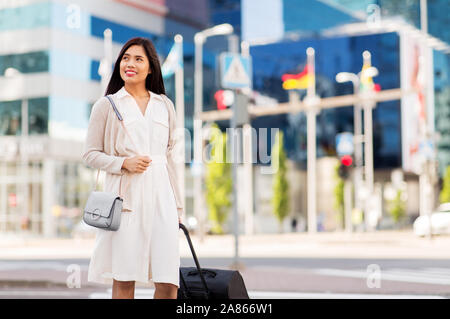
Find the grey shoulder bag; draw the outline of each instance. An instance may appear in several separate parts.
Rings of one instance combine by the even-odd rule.
[[[100,169],[98,169],[95,187],[89,196],[84,209],[83,217],[83,221],[87,224],[91,226],[110,231],[115,231],[119,229],[120,225],[123,201],[121,194],[122,175],[120,178],[119,191],[119,195],[114,194],[109,192],[97,191],[98,181]],[[131,138],[126,128],[123,123],[123,119],[116,107],[112,98],[108,94],[107,97],[111,104],[119,120],[127,135]]]

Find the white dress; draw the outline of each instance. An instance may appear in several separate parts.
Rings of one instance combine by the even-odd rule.
[[[179,286],[179,269],[180,265],[178,216],[175,198],[170,182],[167,167],[166,151],[169,135],[168,113],[162,97],[150,91],[150,99],[144,115],[136,102],[127,91],[124,99],[115,100],[116,105],[123,118],[128,131],[139,154],[149,156],[152,161],[146,171],[140,174],[133,174],[127,187],[128,191],[141,192],[141,196],[132,196],[140,202],[133,203],[132,207],[139,207],[132,212],[122,211],[121,223],[118,231],[97,230],[96,242],[89,266],[88,275],[88,281],[100,283],[111,284],[113,279],[121,281],[134,281],[147,283],[151,280],[158,283],[169,283]],[[124,178],[122,182],[126,185],[128,179]]]

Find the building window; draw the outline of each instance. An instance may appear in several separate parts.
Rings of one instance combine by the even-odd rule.
[[[4,55],[0,56],[0,75],[4,75],[6,68],[13,68],[17,70],[22,73],[49,72],[49,56],[48,51],[38,51],[36,52],[31,52],[20,54],[16,54]]]
[[[22,100],[14,100],[16,101],[0,102],[0,136],[5,135],[15,135],[17,136],[22,134],[22,129],[21,125],[22,117]],[[43,98],[28,99],[28,131],[29,135],[48,134],[48,127],[49,99],[45,97]]]
[[[21,101],[9,101],[7,102],[0,102],[0,135],[21,135]]]
[[[50,15],[51,11],[51,3],[47,1],[46,2],[36,3],[28,5],[21,5],[19,4],[15,7],[0,9],[0,31],[20,30],[27,29],[34,29],[40,27],[47,27],[51,25],[51,19]],[[20,2],[18,1],[6,1],[9,2]]]

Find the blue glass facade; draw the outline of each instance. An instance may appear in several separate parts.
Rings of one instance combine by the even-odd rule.
[[[450,55],[446,55],[440,52],[434,52],[434,69],[435,77],[434,75],[435,95],[435,127],[440,136],[437,143],[439,167],[439,172],[440,176],[444,176],[446,167],[450,165]]]
[[[304,0],[300,2],[297,0],[283,0],[283,16],[285,32],[300,31],[308,32],[326,29],[342,24],[348,23],[359,22],[360,20],[343,11],[339,10],[320,1],[312,0]]]
[[[408,22],[420,29],[420,1],[402,0],[398,0],[394,1],[390,0],[331,0],[329,1],[336,4],[343,8],[352,12],[365,14],[367,9],[370,4],[377,4],[381,9],[381,18],[390,17],[401,16]],[[428,32],[432,35],[450,44],[450,28],[447,26],[450,25],[450,1],[446,0],[427,0],[428,28]]]
[[[357,73],[361,71],[362,63],[362,51],[369,50],[372,54],[372,64],[379,69],[379,76],[373,80],[381,85],[382,89],[400,88],[399,52],[399,39],[397,33],[389,33],[366,36],[303,40],[298,42],[290,41],[251,47],[254,75],[253,73],[254,89],[259,92],[276,99],[281,102],[288,102],[288,92],[282,89],[281,76],[285,73],[300,72],[306,63],[306,51],[307,47],[314,47],[316,54],[316,93],[322,97],[352,94],[353,87],[351,83],[338,84],[335,80],[336,74],[343,71]],[[374,122],[374,156],[375,168],[392,168],[401,166],[400,111],[400,101],[390,101],[378,104],[373,114]],[[324,110],[317,117],[317,129],[318,157],[324,156],[335,155],[335,134],[345,131],[353,132],[353,110],[351,105],[347,107]],[[265,125],[282,128],[286,137],[286,146],[289,157],[305,165],[306,161],[306,118],[304,113],[281,115],[270,120],[264,119],[254,119],[252,123],[256,128]]]
[[[323,97],[353,93],[352,84],[337,84],[334,78],[337,73],[343,71],[356,73],[361,70],[363,50],[369,50],[372,54],[372,64],[378,68],[379,76],[374,79],[384,89],[400,88],[399,37],[396,33],[323,39],[315,36],[316,32],[344,24],[365,20],[374,11],[367,11],[370,4],[377,4],[381,9],[381,19],[388,17],[401,16],[408,22],[420,28],[420,1],[401,0],[397,1],[383,0],[333,0],[327,1],[306,0],[302,1],[290,0],[280,0],[282,7],[282,27],[285,36],[289,34],[301,34],[301,40],[285,41],[279,36],[281,42],[251,47],[251,53],[253,60],[253,78],[254,90],[283,102],[288,101],[288,94],[281,87],[281,74],[289,72],[301,72],[306,61],[306,48],[311,45],[316,51],[317,91]],[[374,111],[374,160],[375,168],[392,168],[401,166],[401,129],[400,100],[380,103]],[[236,1],[212,0],[212,17],[221,16],[220,22],[226,22],[224,15],[228,13],[228,22],[240,26],[246,26],[241,35],[247,40],[252,40],[252,34],[259,41],[261,33],[269,33],[268,39],[278,35],[269,30],[279,24],[275,16],[264,15],[266,23],[251,23],[261,21],[261,8],[250,0],[241,0],[241,24],[235,23],[233,17],[237,8]],[[450,118],[446,109],[450,101],[448,73],[449,67],[449,55],[434,52],[435,75],[436,127],[442,134],[439,145],[440,166],[450,165],[450,141],[446,136],[450,131],[446,123]],[[290,158],[304,164],[306,160],[306,119],[304,114],[289,114],[271,117],[254,119],[252,123],[253,127],[278,127],[285,130],[286,144]],[[322,111],[317,120],[317,128],[318,156],[334,155],[335,134],[344,131],[353,131],[353,112],[350,106],[346,108]],[[450,14],[450,2],[445,0],[428,0],[428,33],[450,43]],[[260,29],[268,28],[264,32]]]
[[[211,21],[213,25],[216,25],[224,23],[228,23],[232,25],[236,34],[241,34],[241,21],[242,17],[241,12],[241,0],[209,0],[209,2],[211,13]]]
[[[155,35],[151,33],[135,28],[94,16],[91,16],[90,22],[91,28],[91,36],[97,37],[103,39],[103,33],[105,29],[109,28],[112,32],[112,38],[114,42],[123,43],[127,42],[132,36],[139,37],[145,37],[153,40]]]

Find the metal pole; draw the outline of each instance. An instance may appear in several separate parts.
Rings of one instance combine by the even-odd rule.
[[[234,53],[239,53],[239,37],[235,34],[232,34],[228,35],[228,42],[229,52]]]
[[[238,163],[237,165],[238,157],[238,150],[237,146],[242,144],[239,141],[240,135],[237,131],[237,110],[239,107],[243,107],[243,105],[239,105],[241,100],[238,95],[240,94],[238,90],[233,90],[235,95],[235,99],[232,108],[231,130],[232,134],[231,139],[232,161],[232,185],[233,199],[232,203],[233,215],[233,222],[235,245],[234,261],[233,264],[234,268],[238,269],[240,268],[239,261],[239,225],[238,202],[238,179],[237,181],[238,176],[237,172],[238,168]],[[229,52],[237,54],[239,53],[239,40],[237,35],[231,34],[228,37]]]
[[[368,193],[368,197],[366,200],[364,219],[365,219],[366,230],[371,228],[369,224],[369,216],[370,209],[369,204],[373,195],[374,187],[374,179],[373,156],[373,147],[372,108],[372,104],[368,101],[364,101],[364,121],[365,159],[365,180]]]
[[[198,118],[202,111],[203,99],[202,91],[203,93],[203,76],[202,72],[203,68],[202,69],[203,54],[202,50],[204,41],[204,37],[200,34],[196,34],[195,38],[195,68],[194,79],[195,83],[194,88],[194,116]]]
[[[376,104],[371,99],[372,92],[367,92],[365,91],[363,96],[364,120],[364,146],[365,152],[364,156],[365,168],[365,180],[369,198],[366,199],[365,212],[364,216],[365,222],[366,230],[370,228],[368,223],[369,219],[368,215],[371,211],[369,205],[372,201],[371,199],[374,193],[374,175],[373,152],[373,127],[372,110]],[[371,65],[371,55],[369,51],[363,51],[363,64],[366,65],[366,64]]]
[[[202,73],[203,67],[202,65],[203,57],[202,47],[204,42],[204,37],[200,34],[196,34],[194,38],[195,42],[195,53],[194,94],[194,166],[195,174],[193,178],[194,180],[194,217],[195,215],[198,223],[198,232],[200,236],[200,240],[203,241],[205,233],[204,225],[205,221],[204,218],[202,200],[203,196],[202,187],[202,176],[197,170],[198,166],[202,164],[202,122],[200,118],[200,115],[203,110],[203,77]]]
[[[345,224],[345,231],[348,233],[352,233],[352,220],[351,216],[352,202],[352,186],[350,181],[349,180],[345,180],[344,185],[344,204]]]
[[[245,211],[245,233],[248,235],[253,234],[253,201],[254,197],[253,188],[253,170],[252,147],[252,129],[251,125],[247,123],[243,127],[243,135],[244,169],[246,178],[245,181],[245,186],[246,188],[245,193],[247,197]]]
[[[359,193],[363,181],[362,178],[362,171],[363,167],[362,156],[362,122],[361,107],[359,103],[354,103],[354,129],[355,161],[354,177],[355,199],[355,206],[358,210],[362,210],[362,205]],[[356,79],[352,81],[354,88],[354,94],[356,97],[359,93],[359,80],[355,74]]]
[[[247,197],[245,213],[245,234],[253,234],[253,201],[254,197],[253,188],[253,169],[252,146],[252,126],[248,123],[243,125],[243,146],[244,168],[246,179],[246,191]],[[245,41],[241,41],[241,55],[244,57],[250,57],[249,43]],[[243,89],[243,93],[247,92],[250,93],[252,89],[248,88],[249,89]]]
[[[181,193],[181,197],[183,201],[184,212],[186,215],[185,184],[185,143],[184,128],[185,116],[184,93],[184,63],[182,67],[177,68],[175,75],[175,99],[177,115],[177,128],[184,130],[180,141],[180,147],[182,154],[182,161],[177,164],[179,182]],[[174,42],[180,46],[180,58],[183,62],[183,37],[178,34],[174,38]]]
[[[427,9],[427,0],[420,0],[420,13],[421,29],[424,33],[428,33],[428,28]]]
[[[307,201],[308,233],[313,234],[317,232],[316,189],[316,108],[315,110],[316,105],[315,101],[316,97],[315,92],[315,79],[309,83],[307,92],[306,103],[308,104],[307,117]],[[308,68],[314,77],[314,49],[310,47],[307,50],[307,58]]]
[[[374,106],[374,102],[371,100],[368,92],[364,92],[365,96],[363,96],[364,113],[364,117],[365,157],[365,172],[367,185],[370,195],[372,195],[374,187],[374,178],[373,155],[373,142],[372,113],[372,109]],[[371,65],[371,55],[369,51],[363,51],[363,63]]]
[[[316,154],[316,149],[315,145],[316,141],[316,134],[315,136],[316,129],[316,115],[315,110],[308,110],[307,113],[307,186],[307,202],[308,208],[307,212],[308,218],[308,233],[312,234],[317,232],[317,228],[316,195],[316,164],[315,160]]]
[[[238,145],[237,140],[239,136],[236,131],[236,112],[238,105],[237,92],[235,92],[236,95],[235,100],[232,106],[233,115],[231,121],[231,148],[232,170],[232,199],[233,221],[234,243],[234,255],[233,268],[238,268],[239,262],[239,228],[237,204],[238,197],[237,190],[237,146]]]
[[[373,156],[373,139],[372,116],[372,104],[367,100],[364,104],[364,128],[365,134],[364,132],[365,142],[365,169],[366,181],[369,193],[372,194],[373,190],[374,179]]]

